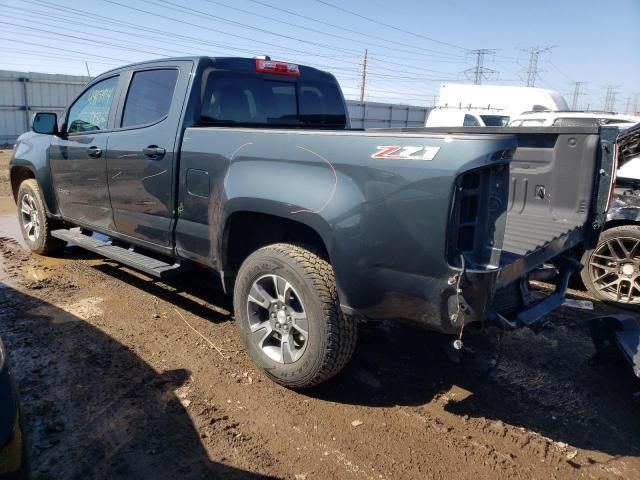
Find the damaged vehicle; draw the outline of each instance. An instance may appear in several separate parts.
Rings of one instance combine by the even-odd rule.
[[[35,253],[51,255],[61,252],[70,242],[160,279],[183,272],[219,280],[226,292],[233,293],[235,321],[250,358],[275,382],[296,390],[320,384],[342,370],[355,350],[358,320],[403,320],[455,337],[459,348],[463,330],[495,322],[505,328],[543,328],[546,314],[562,304],[569,277],[581,267],[575,256],[576,248],[593,247],[604,224],[613,182],[616,129],[604,127],[351,129],[343,96],[334,76],[322,70],[264,58],[193,57],[157,60],[118,68],[93,79],[59,119],[55,113],[37,113],[31,131],[19,137],[10,165],[11,183],[25,242]],[[532,298],[529,277],[544,263],[553,263],[559,272],[554,293],[544,298]]]
[[[606,217],[606,223],[596,246],[583,252],[581,260],[585,268],[581,271],[581,277],[585,286],[594,297],[604,301],[615,302],[621,305],[634,306],[640,305],[640,176],[637,171],[640,164],[640,123],[620,134],[617,141],[618,170],[612,202]]]

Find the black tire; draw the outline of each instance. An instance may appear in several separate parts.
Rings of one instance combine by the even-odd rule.
[[[292,389],[301,389],[313,387],[331,378],[343,369],[350,359],[356,346],[357,334],[357,324],[355,319],[343,315],[340,309],[333,270],[330,264],[319,255],[298,245],[281,243],[264,247],[251,254],[243,263],[237,275],[234,290],[234,307],[237,326],[248,353],[257,366],[262,369],[269,378],[279,384]],[[249,294],[257,283],[272,275],[289,283],[292,289],[283,288],[283,298],[288,290],[292,302],[299,300],[299,305],[307,319],[308,333],[298,358],[286,364],[283,346],[281,362],[267,355],[258,338],[267,330],[252,333],[251,329],[270,320],[269,309],[250,302]],[[250,323],[262,308],[266,313],[267,321]],[[272,329],[271,333],[277,342],[278,332]],[[277,286],[272,300],[279,298]],[[289,332],[295,332],[294,327],[289,326]],[[273,302],[265,302],[273,307]]]
[[[595,248],[584,252],[580,262],[585,266],[580,273],[582,281],[586,289],[598,300],[615,303],[621,306],[640,307],[640,226],[634,225],[626,225],[611,228],[602,232]]]
[[[20,185],[18,192],[17,199],[18,219],[25,242],[31,251],[43,255],[52,255],[58,253],[64,249],[66,242],[51,236],[51,231],[60,228],[60,223],[47,217],[44,200],[38,184],[35,179],[26,179]],[[26,229],[30,223],[32,227]],[[31,211],[34,212],[32,216]]]

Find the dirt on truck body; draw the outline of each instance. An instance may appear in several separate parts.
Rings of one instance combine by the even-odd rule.
[[[231,315],[231,301],[214,282],[195,275],[176,280],[158,281],[75,247],[52,259],[30,254],[24,250],[7,184],[0,184],[0,255],[0,329],[20,394],[34,478],[216,478],[227,479],[282,478],[291,479],[556,478],[631,479],[640,477],[640,420],[631,396],[639,387],[623,359],[596,358],[585,319],[617,310],[596,301],[594,312],[562,307],[550,316],[554,326],[538,335],[525,328],[504,336],[501,361],[495,368],[498,334],[465,337],[466,352],[459,363],[452,363],[445,352],[443,337],[396,322],[362,325],[359,345],[349,366],[331,382],[300,395],[262,378],[244,352]],[[8,162],[7,152],[0,152],[0,177]],[[580,292],[570,291],[570,297],[586,299]]]

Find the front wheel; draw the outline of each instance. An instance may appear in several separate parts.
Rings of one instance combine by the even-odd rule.
[[[308,388],[320,384],[337,374],[348,362],[355,348],[357,335],[357,325],[354,319],[343,315],[340,309],[333,270],[330,264],[319,255],[301,246],[281,243],[261,248],[249,256],[243,263],[238,273],[234,290],[234,307],[237,326],[248,353],[254,362],[274,381],[289,388],[298,389]]]
[[[587,290],[599,300],[614,302],[623,305],[640,305],[640,226],[632,225],[626,225],[608,229],[601,233],[596,248],[584,252],[581,261],[584,266],[581,272],[581,278]]]
[[[51,231],[57,227],[56,222],[47,217],[45,207],[43,196],[36,180],[34,179],[26,179],[20,185],[17,197],[18,218],[24,240],[31,251],[44,255],[49,255],[57,253],[64,249],[66,242],[51,236]]]

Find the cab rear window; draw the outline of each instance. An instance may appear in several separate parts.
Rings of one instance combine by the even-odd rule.
[[[202,123],[207,124],[271,127],[321,128],[342,129],[346,128],[346,117],[344,105],[340,91],[336,83],[321,81],[312,81],[299,78],[294,81],[266,79],[261,75],[210,72],[204,86],[200,118]]]

